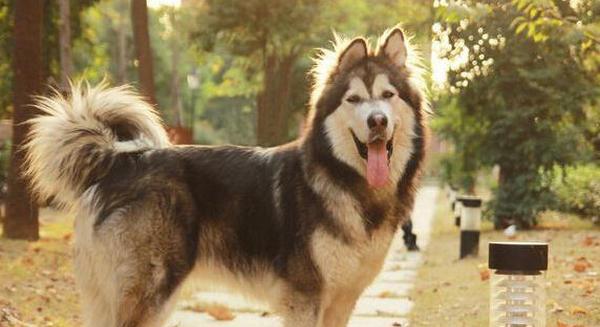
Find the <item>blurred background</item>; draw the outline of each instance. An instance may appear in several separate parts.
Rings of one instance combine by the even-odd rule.
[[[479,181],[494,193],[487,211],[499,227],[515,222],[526,227],[535,225],[538,212],[556,206],[593,218],[599,214],[600,172],[600,132],[599,82],[600,2],[592,0],[571,1],[553,0],[484,1],[312,0],[241,1],[183,0],[125,0],[39,1],[35,7],[16,0],[0,0],[0,103],[3,179],[7,179],[13,116],[19,110],[28,110],[26,91],[44,95],[49,85],[66,91],[69,80],[84,79],[94,84],[106,79],[112,84],[133,83],[157,106],[177,143],[264,145],[279,145],[296,137],[301,129],[311,83],[308,73],[316,48],[330,46],[333,30],[347,36],[364,35],[374,38],[389,26],[401,23],[424,58],[433,110],[432,121],[434,132],[428,174],[467,192],[475,192]],[[15,74],[21,64],[38,75]],[[34,87],[18,87],[30,83]]]
[[[29,1],[0,0],[0,115],[3,119],[0,134],[3,143],[1,180],[10,181],[10,175],[18,173],[21,159],[18,150],[26,127],[17,124],[35,113],[28,106],[31,94],[46,94],[50,85],[66,92],[69,80],[83,79],[95,84],[106,78],[111,84],[133,83],[159,109],[176,143],[264,145],[279,145],[298,136],[306,111],[311,82],[308,73],[317,47],[329,47],[334,30],[347,36],[366,35],[373,39],[388,27],[401,23],[423,56],[433,110],[432,119],[433,135],[427,175],[468,193],[475,193],[479,187],[489,200],[486,212],[498,228],[514,224],[528,229],[536,224],[539,212],[550,209],[566,211],[597,221],[600,210],[600,118],[599,93],[600,1],[590,0],[435,1],[361,0],[147,0],[81,0]],[[19,190],[24,184],[16,176],[13,188],[20,197],[9,202],[14,207],[15,226],[27,223],[20,216],[36,216]],[[8,165],[12,143],[15,154],[13,165]],[[15,234],[36,238],[35,233],[24,231]]]

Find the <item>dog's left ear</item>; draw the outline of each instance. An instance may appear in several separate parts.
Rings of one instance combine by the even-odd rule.
[[[398,26],[385,32],[379,40],[378,55],[387,57],[390,60],[398,67],[402,67],[405,65],[407,57],[407,51],[404,34],[402,30]]]

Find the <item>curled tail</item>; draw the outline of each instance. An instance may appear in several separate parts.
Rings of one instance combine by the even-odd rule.
[[[61,205],[69,207],[80,197],[83,192],[106,174],[112,166],[116,153],[136,151],[153,148],[163,148],[169,146],[168,137],[155,110],[128,86],[109,88],[104,82],[95,87],[78,84],[72,86],[71,96],[66,98],[57,93],[50,97],[38,97],[35,107],[43,111],[41,115],[28,121],[30,128],[29,138],[26,145],[27,157],[27,165],[26,174],[30,177],[34,191],[44,200],[53,197]]]

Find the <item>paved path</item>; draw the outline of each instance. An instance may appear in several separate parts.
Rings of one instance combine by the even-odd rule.
[[[407,315],[411,309],[413,304],[408,297],[422,259],[421,252],[407,252],[404,246],[400,229],[390,249],[382,272],[374,282],[364,293],[358,302],[348,327],[404,327],[409,325]],[[248,302],[241,298],[227,293],[213,292],[202,292],[194,295],[193,303],[210,303],[226,305],[233,312],[235,319],[228,321],[217,321],[206,313],[200,313],[181,309],[173,314],[167,326],[172,327],[277,327],[281,326],[281,322],[277,316],[262,314],[269,309]],[[425,248],[429,240],[430,229],[435,210],[435,206],[438,190],[436,186],[423,186],[418,193],[413,214],[414,231],[418,236],[418,242],[421,249]],[[184,302],[180,308],[186,307]]]

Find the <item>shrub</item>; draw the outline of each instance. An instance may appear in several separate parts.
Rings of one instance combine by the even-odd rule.
[[[600,217],[600,166],[593,164],[588,164],[563,168],[565,169],[555,168],[551,184],[551,189],[556,197],[558,209],[564,211],[575,213],[588,218]]]

